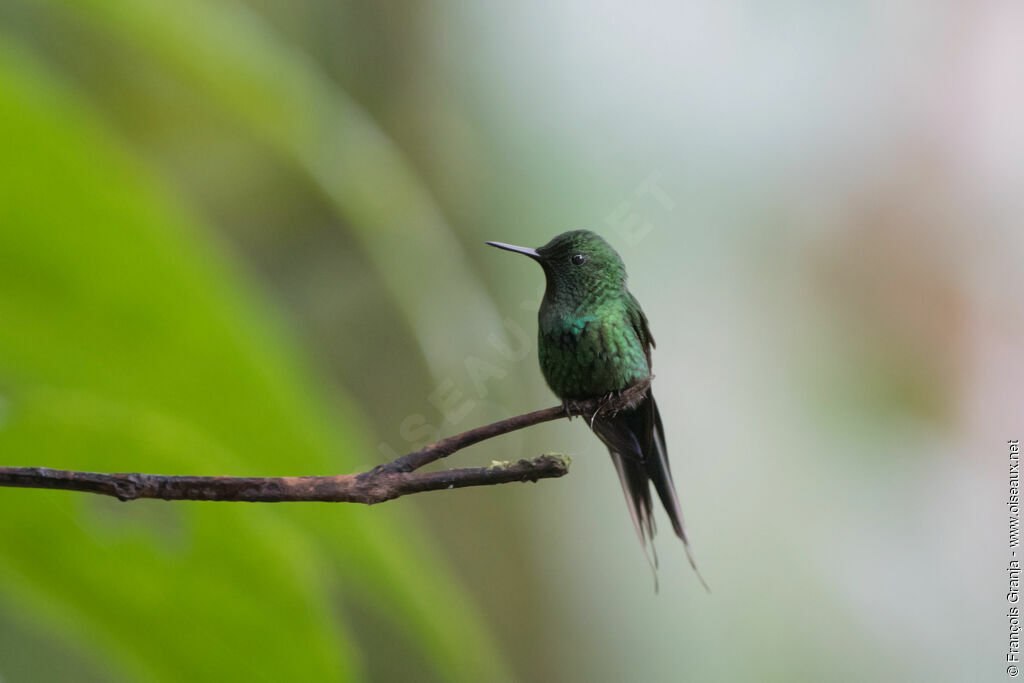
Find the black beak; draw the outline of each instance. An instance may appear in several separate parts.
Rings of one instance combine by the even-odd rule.
[[[540,260],[540,254],[533,248],[522,247],[493,241],[488,241],[486,244],[502,249],[526,255],[536,260]]]

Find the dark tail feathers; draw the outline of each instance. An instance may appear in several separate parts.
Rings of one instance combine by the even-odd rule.
[[[620,480],[634,525],[646,555],[649,542],[651,553],[648,557],[653,571],[657,569],[657,557],[653,543],[655,528],[650,483],[652,483],[669,517],[676,535],[682,540],[689,562],[705,589],[710,590],[697,568],[685,531],[682,512],[675,489],[667,456],[663,425],[653,395],[649,395],[639,406],[608,417],[599,417],[593,424],[593,429],[608,448]]]

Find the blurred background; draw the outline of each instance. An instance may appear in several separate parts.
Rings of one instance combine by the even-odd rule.
[[[566,229],[593,228],[621,252],[658,343],[653,364],[676,478],[698,561],[714,592],[705,594],[661,518],[661,593],[656,595],[606,451],[579,421],[550,424],[490,441],[452,457],[453,467],[562,451],[574,459],[564,480],[419,495],[377,506],[121,502],[61,492],[0,489],[0,681],[354,680],[397,681],[649,681],[1002,680],[1008,643],[1008,439],[1021,438],[1024,257],[1024,6],[1015,2],[865,2],[507,3],[219,0],[5,0],[0,18],[0,463],[106,471],[247,475],[322,474],[362,470],[440,436],[555,403],[536,366],[535,315],[544,280],[534,263],[483,246],[485,239],[537,246]]]

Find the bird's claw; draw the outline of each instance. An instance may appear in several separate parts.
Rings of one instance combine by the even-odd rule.
[[[603,400],[590,418],[590,426],[592,430],[597,416],[602,413],[611,401],[621,395],[621,392],[611,391],[603,397]],[[614,416],[619,411],[615,411],[612,416]]]

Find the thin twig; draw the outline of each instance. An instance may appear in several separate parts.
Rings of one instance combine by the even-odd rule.
[[[193,476],[122,473],[109,474],[30,467],[0,467],[0,487],[42,488],[86,492],[116,497],[123,501],[139,499],[264,502],[297,502],[301,501],[377,503],[419,492],[561,477],[568,473],[568,459],[561,456],[545,455],[535,459],[482,467],[416,473],[420,468],[476,443],[510,432],[557,419],[580,415],[590,416],[598,412],[614,412],[635,404],[647,393],[650,377],[615,396],[570,403],[509,418],[452,436],[362,473],[327,476],[264,477]]]
[[[485,440],[527,427],[558,419],[576,416],[585,416],[589,418],[598,413],[612,413],[635,404],[645,396],[653,378],[647,378],[609,399],[599,398],[565,404],[505,419],[446,438],[403,456],[381,467],[390,471],[411,472],[460,450]]]

